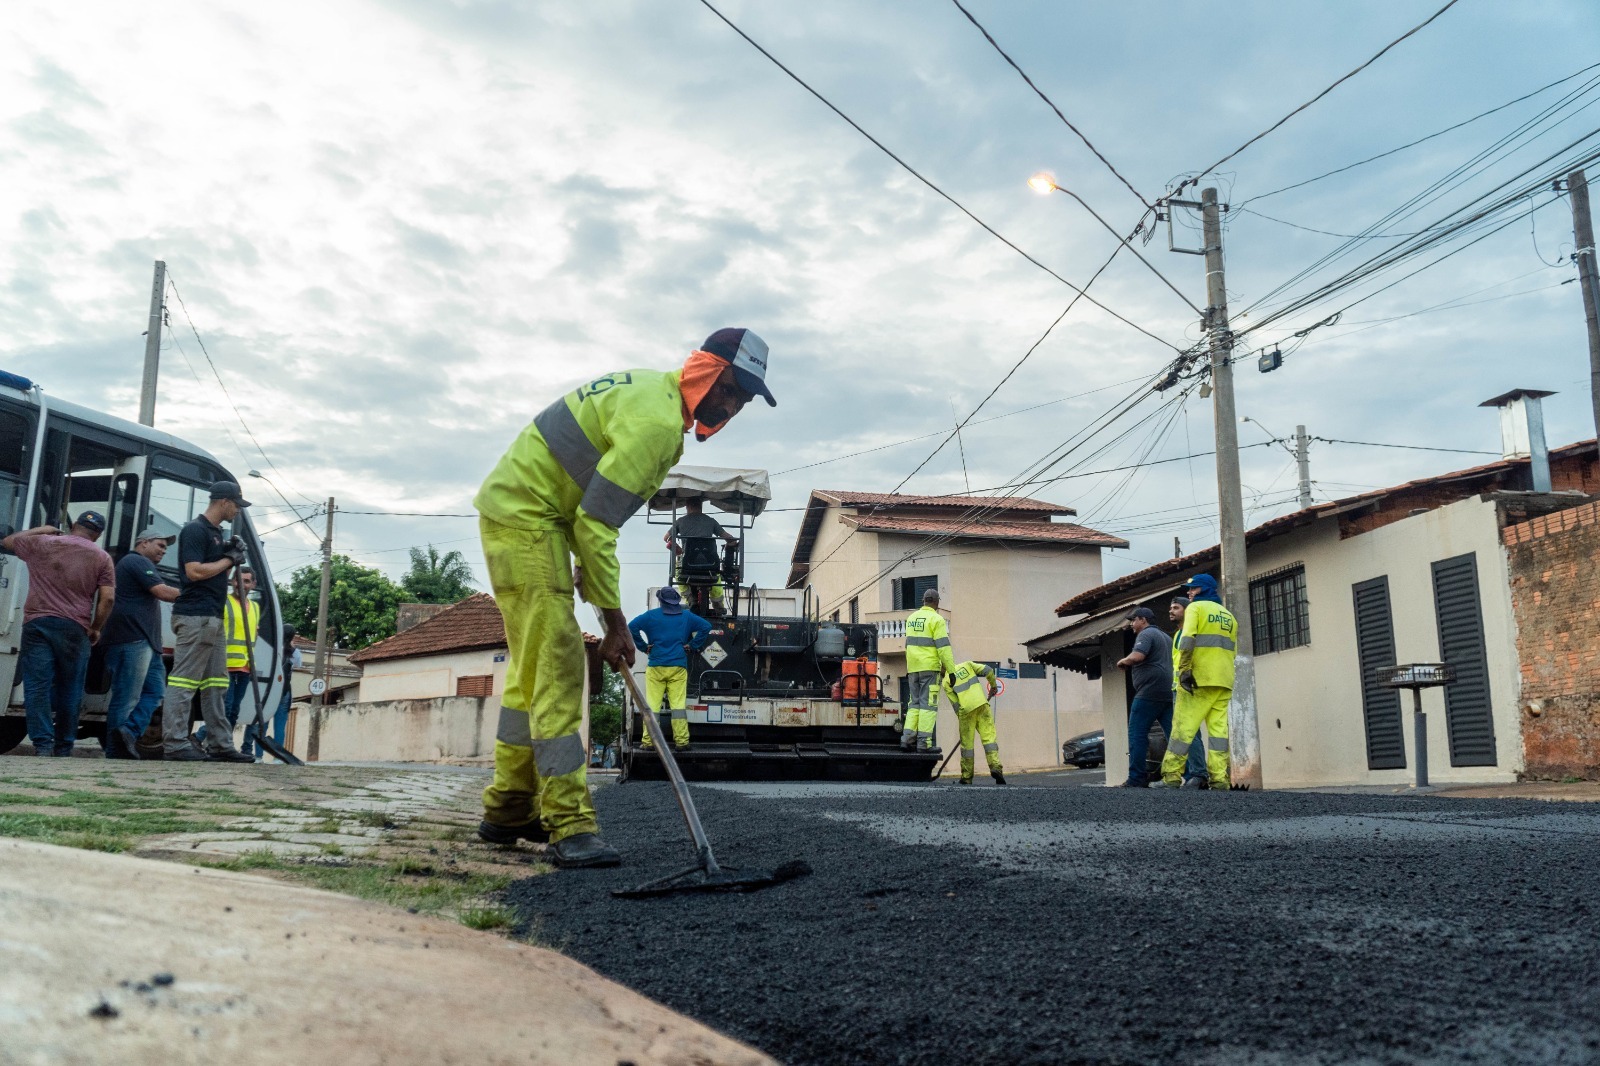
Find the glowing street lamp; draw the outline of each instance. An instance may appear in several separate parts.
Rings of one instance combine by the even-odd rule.
[[[1035,191],[1041,194],[1046,194],[1059,189],[1053,176],[1047,172],[1039,172],[1028,179],[1028,185]]]

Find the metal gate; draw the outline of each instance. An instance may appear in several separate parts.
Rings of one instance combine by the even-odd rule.
[[[1456,681],[1444,689],[1451,766],[1494,766],[1497,760],[1483,624],[1475,552],[1431,564],[1441,660],[1455,667]]]
[[[1397,665],[1394,634],[1387,576],[1353,584],[1353,594],[1358,657],[1369,770],[1402,769],[1407,765],[1398,689],[1378,684],[1374,674],[1378,669]]]

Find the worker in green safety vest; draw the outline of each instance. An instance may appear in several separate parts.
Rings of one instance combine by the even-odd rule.
[[[984,663],[969,661],[957,665],[954,670],[945,675],[944,691],[956,708],[959,729],[961,785],[971,785],[975,769],[975,734],[983,743],[988,770],[997,785],[1006,785],[1000,758],[993,711],[989,701],[1000,692],[996,669]]]
[[[901,740],[903,749],[927,751],[931,748],[937,716],[938,691],[941,677],[953,671],[955,666],[946,622],[937,609],[941,597],[935,588],[924,591],[923,606],[906,618],[904,639],[909,693],[907,714]]]
[[[1216,581],[1209,573],[1192,577],[1184,586],[1189,598],[1177,647],[1177,690],[1172,732],[1162,764],[1162,787],[1199,788],[1198,778],[1182,783],[1182,770],[1203,721],[1208,734],[1206,764],[1211,789],[1227,791],[1229,787],[1228,708],[1234,681],[1238,622],[1221,602]]]
[[[586,781],[587,755],[580,734],[585,653],[572,597],[576,588],[604,617],[600,656],[619,672],[633,665],[636,652],[621,605],[616,547],[619,528],[654,494],[683,452],[683,435],[694,427],[697,440],[707,440],[757,395],[776,405],[765,381],[768,345],[748,329],[718,329],[677,371],[631,370],[609,373],[567,392],[534,418],[490,473],[474,499],[490,583],[505,624],[509,660],[496,743],[494,781],[485,791],[480,838],[490,843],[548,842],[555,864],[565,867],[615,866],[621,855],[602,840]]]

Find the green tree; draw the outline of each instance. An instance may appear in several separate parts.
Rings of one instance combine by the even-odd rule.
[[[415,547],[410,548],[410,570],[401,581],[401,586],[414,602],[437,604],[455,603],[473,594],[473,577],[471,568],[460,551],[453,550],[442,555],[430,543],[425,550]]]
[[[360,649],[394,634],[398,605],[406,599],[405,591],[377,570],[353,562],[349,557],[335,554],[332,560],[329,606],[329,637],[331,645],[349,650]],[[308,638],[315,638],[321,569],[313,564],[295,571],[287,588],[279,585],[278,592],[286,621]]]
[[[591,744],[609,745],[619,738],[622,729],[624,696],[622,677],[607,666],[601,668],[602,681],[601,689],[591,694],[589,710]]]

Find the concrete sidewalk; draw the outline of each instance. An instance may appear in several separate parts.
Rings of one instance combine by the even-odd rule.
[[[0,1064],[317,1064],[445,1063],[706,1066],[759,1066],[775,1061],[608,980],[559,954],[385,906],[242,874],[14,840],[0,840],[0,1019],[5,1028]]]

